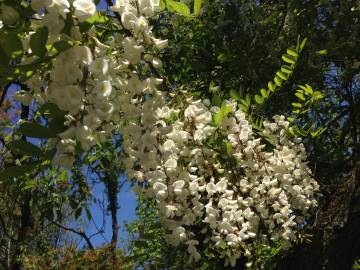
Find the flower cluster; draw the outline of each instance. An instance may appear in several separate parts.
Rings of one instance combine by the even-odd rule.
[[[131,133],[136,129],[138,135],[128,139],[126,146],[132,164],[137,164],[138,171],[133,171],[133,176],[140,180],[146,179],[151,188],[146,192],[156,198],[160,217],[169,230],[168,241],[174,245],[185,243],[193,259],[199,260],[201,255],[196,247],[201,241],[234,266],[241,254],[251,257],[251,244],[254,240],[267,239],[289,243],[296,239],[296,229],[302,225],[310,210],[316,205],[315,192],[318,188],[317,183],[312,179],[310,171],[306,164],[306,155],[304,147],[298,138],[289,139],[285,133],[289,123],[285,121],[283,116],[274,117],[275,122],[266,122],[262,136],[271,144],[267,146],[262,139],[255,135],[244,114],[234,102],[228,104],[233,108],[231,113],[222,120],[220,127],[214,126],[214,116],[221,109],[217,107],[209,107],[209,102],[198,100],[189,104],[183,111],[175,110],[165,106],[155,111],[157,129],[148,129],[141,131],[141,127],[132,128]],[[264,149],[271,146],[271,150]]]
[[[306,153],[300,139],[295,138],[289,139],[286,134],[288,123],[279,115],[271,122],[264,123],[265,128],[260,137],[254,133],[251,126],[235,102],[227,102],[232,111],[223,118],[220,125],[215,125],[214,118],[221,108],[211,106],[209,101],[187,99],[181,106],[171,106],[167,93],[157,90],[162,81],[158,76],[153,77],[153,71],[162,66],[161,60],[155,56],[168,45],[166,40],[155,39],[147,18],[154,16],[160,7],[159,0],[117,0],[112,9],[120,20],[115,22],[118,29],[104,45],[97,38],[96,31],[92,28],[84,36],[78,25],[94,14],[96,9],[92,0],[34,0],[30,3],[40,20],[31,23],[34,30],[44,26],[49,29],[49,45],[64,39],[65,19],[72,19],[69,39],[74,43],[72,47],[57,54],[51,61],[50,70],[37,73],[26,82],[31,91],[18,93],[18,98],[24,103],[29,103],[33,97],[39,104],[52,102],[65,112],[65,131],[59,134],[56,144],[56,153],[52,163],[69,168],[73,164],[77,143],[86,152],[95,144],[104,141],[115,128],[120,130],[127,155],[126,165],[129,177],[146,187],[147,194],[156,198],[160,217],[169,231],[168,240],[172,245],[186,244],[192,259],[199,260],[201,256],[198,249],[200,242],[234,265],[241,254],[251,257],[251,242],[261,239],[279,240],[289,243],[296,239],[296,231],[304,222],[311,208],[316,205],[315,192],[318,188],[306,164]],[[22,64],[34,62],[28,43],[32,32],[24,41],[24,47],[29,49],[30,57],[26,56]],[[1,17],[5,24],[15,20],[13,16]]]
[[[24,103],[28,103],[33,97],[40,103],[51,102],[67,113],[65,116],[67,129],[59,135],[59,139],[56,146],[57,151],[52,163],[70,168],[74,160],[76,145],[78,141],[83,150],[87,151],[94,145],[105,140],[120,122],[127,122],[133,114],[140,113],[139,105],[145,98],[156,90],[156,85],[161,84],[161,79],[151,77],[147,78],[139,75],[139,66],[150,65],[154,68],[161,67],[161,61],[153,56],[157,50],[167,47],[167,41],[154,38],[147,20],[144,16],[154,16],[155,12],[160,7],[158,1],[117,1],[112,10],[121,14],[121,21],[115,21],[120,31],[114,35],[110,41],[103,45],[97,38],[93,28],[85,34],[91,39],[92,47],[83,43],[84,37],[80,31],[78,24],[96,13],[96,8],[92,0],[54,0],[50,1],[36,0],[30,4],[34,10],[47,10],[42,15],[40,22],[34,22],[34,29],[46,26],[49,31],[49,42],[53,43],[62,39],[66,16],[71,15],[74,21],[71,30],[71,39],[76,45],[58,54],[52,61],[50,70],[43,74],[37,74],[26,82],[32,92],[18,92],[18,98]],[[22,64],[34,62],[34,57],[26,57]],[[29,35],[23,44],[28,48]]]

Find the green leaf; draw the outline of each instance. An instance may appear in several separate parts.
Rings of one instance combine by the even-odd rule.
[[[63,29],[62,28],[62,33],[67,34],[65,35],[71,36],[71,29],[74,25],[74,21],[72,17],[71,13],[68,13],[65,20],[65,25]]]
[[[87,219],[90,221],[92,217],[91,211],[87,208],[85,208]]]
[[[32,171],[37,167],[38,163],[31,163],[33,164],[28,164],[19,166],[15,166],[9,167],[5,169],[0,172],[0,180],[10,180],[16,177],[20,177]]]
[[[276,87],[273,83],[274,82],[269,81],[271,82],[268,82],[268,87],[271,92],[274,92]]]
[[[306,44],[307,40],[307,38],[304,38],[300,45],[300,53],[302,51]]]
[[[107,16],[103,16],[100,12],[96,12],[93,16],[87,19],[86,22],[91,24],[98,23],[106,23],[108,21],[108,17]]]
[[[18,154],[23,154],[31,156],[33,155],[37,156],[41,156],[43,153],[41,149],[35,145],[31,143],[24,140],[19,140],[9,143],[7,146],[13,153]]]
[[[283,80],[287,80],[288,78],[283,72],[279,71],[275,73],[277,74],[276,75]]]
[[[278,77],[276,76],[274,79],[275,84],[280,87],[282,84],[282,80]]]
[[[209,87],[209,91],[212,93],[218,92],[219,88],[220,89],[219,85],[218,87],[214,81],[211,81]]]
[[[215,106],[221,107],[222,103],[222,100],[219,95],[214,95],[212,98],[212,104]]]
[[[249,94],[247,94],[245,98],[248,104],[250,105],[251,103],[251,98]]]
[[[282,56],[282,60],[287,63],[292,64],[292,65],[296,63],[297,62],[293,59],[292,58],[290,55],[284,54]]]
[[[230,92],[230,97],[237,101],[240,101],[241,97],[239,93],[240,92],[235,91],[237,90],[231,89]]]
[[[290,74],[294,73],[293,72],[291,67],[286,65],[284,65],[281,67],[281,71],[284,73],[289,74],[290,77]]]
[[[302,104],[300,103],[292,103],[292,106],[297,108],[301,108],[302,106]]]
[[[30,47],[33,53],[40,57],[43,57],[46,53],[47,51],[46,46],[48,38],[48,31],[47,27],[44,26],[44,27],[38,29],[36,33],[30,36]]]
[[[161,0],[160,3],[160,11],[163,11],[166,7],[166,5],[165,0]]]
[[[231,143],[227,142],[226,145],[226,152],[228,155],[232,155],[233,151],[233,148]]]
[[[35,187],[37,183],[37,180],[35,179],[29,179],[31,180],[27,180],[21,190],[23,191],[31,189]]]
[[[65,51],[66,50],[72,47],[74,45],[71,42],[62,40],[63,41],[58,41],[53,44],[54,48],[59,52]]]
[[[323,94],[319,91],[315,91],[313,94],[314,99],[317,100],[324,98]]]
[[[190,11],[189,7],[185,4],[180,2],[177,2],[173,0],[166,0],[167,6],[169,7],[170,5],[173,9],[173,10],[182,15],[186,17],[189,17],[190,15]]]
[[[48,118],[52,119],[57,118],[61,118],[65,115],[65,111],[61,110],[56,104],[48,102],[48,103],[43,104],[39,109],[38,111],[43,115]]]
[[[244,106],[246,109],[247,110],[249,108],[250,104],[246,99],[240,99],[240,104]]]
[[[37,123],[34,123],[26,122],[22,124],[21,124],[18,130],[22,135],[35,138],[49,138],[56,137],[56,133],[52,130],[41,125]]]
[[[232,105],[228,105],[224,102],[223,101],[220,111],[215,114],[214,118],[214,122],[216,126],[219,126],[224,118],[232,111]]]
[[[291,123],[293,123],[295,121],[294,117],[287,117],[287,120]]]
[[[239,104],[239,106],[243,112],[247,112],[249,108],[248,106],[244,106],[243,104]]]
[[[299,93],[295,93],[295,97],[296,96],[300,99],[304,101],[305,101],[305,99],[304,95],[298,92]]]
[[[260,92],[263,98],[264,96],[264,98],[268,97],[268,93],[266,89],[264,88],[263,87],[260,91]]]
[[[147,241],[142,239],[137,239],[139,240],[134,241],[134,246],[138,248],[144,248],[148,247],[148,243]]]
[[[291,49],[287,49],[287,54],[288,54],[296,58],[300,57],[299,56],[299,54],[293,50]]]
[[[316,51],[316,54],[321,55],[326,55],[328,53],[326,49],[322,49],[324,50],[320,50]]]
[[[22,43],[19,37],[16,32],[13,32],[4,31],[0,32],[0,45],[5,54],[9,57],[14,59],[17,58],[21,57],[23,54],[23,50]]]
[[[204,0],[194,0],[194,15],[199,15],[203,1]]]
[[[76,209],[75,214],[75,218],[76,220],[79,219],[80,215],[81,217],[82,212],[82,208],[80,207]]]
[[[8,66],[10,61],[10,58],[5,52],[0,45],[0,65],[4,66]]]
[[[307,84],[305,84],[306,88],[304,89],[306,94],[312,94],[313,92],[313,90],[311,86]]]
[[[256,94],[254,98],[256,102],[256,103],[261,104],[264,102],[263,96],[262,98],[261,96]]]

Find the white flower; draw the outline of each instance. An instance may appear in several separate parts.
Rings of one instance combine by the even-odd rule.
[[[75,46],[72,48],[77,58],[75,59],[81,62],[81,63],[85,65],[89,65],[91,64],[93,60],[93,56],[91,50],[86,46]]]
[[[110,81],[106,80],[105,81],[101,81],[97,82],[97,83],[94,89],[95,90],[95,94],[100,97],[106,98],[110,96],[112,92],[112,86]]]
[[[139,7],[140,13],[141,13],[149,17],[153,16],[155,11],[157,11],[158,10],[160,5],[159,0],[140,0],[138,1]]]
[[[63,18],[65,19],[66,18],[66,14],[70,12],[69,7],[70,9],[70,5],[68,1],[66,0],[46,0],[45,4],[46,8],[50,13],[54,13],[59,15]]]
[[[167,139],[163,145],[163,148],[165,152],[175,152],[177,149],[176,145],[174,141],[169,139],[168,141]]]
[[[58,35],[61,31],[64,28],[65,24],[64,20],[59,16],[52,14],[49,13],[44,16],[42,21],[45,27],[46,26],[48,28],[49,32],[50,33],[54,35]]]
[[[173,231],[173,235],[177,240],[181,241],[185,241],[187,238],[186,234],[186,230],[182,227],[176,227]]]
[[[75,9],[75,13],[73,14],[78,17],[79,21],[83,21],[89,18],[95,14],[96,12],[96,7],[92,0],[76,0],[73,2],[73,6]]]
[[[53,164],[61,166],[67,169],[71,169],[72,165],[75,160],[74,154],[75,150],[76,143],[74,140],[68,139],[63,139],[56,145],[57,151],[53,159]]]
[[[89,67],[89,71],[95,76],[98,78],[100,78],[104,77],[108,74],[109,68],[109,59],[105,57],[100,57],[98,58],[97,58],[91,63]]]
[[[126,37],[123,42],[124,48],[124,55],[129,61],[129,62],[133,64],[137,64],[141,59],[141,53],[145,52],[144,51],[144,47],[140,45],[138,45],[134,38]]]
[[[127,29],[134,29],[137,25],[137,21],[138,19],[135,14],[134,14],[130,12],[124,12],[123,14],[122,12],[121,19],[122,25]]]
[[[163,49],[167,47],[168,45],[168,40],[154,39],[153,40],[153,41],[155,45],[158,49]]]
[[[185,185],[185,181],[183,180],[179,180],[175,182],[172,185],[174,189],[174,193],[177,195],[178,195],[182,194],[183,190],[183,188]]]
[[[155,192],[157,199],[163,200],[164,199],[167,197],[167,186],[165,184],[158,182],[156,182],[153,186],[153,188]]]
[[[164,166],[167,172],[172,172],[176,170],[177,168],[177,160],[170,158],[172,159],[168,159],[165,163]]]

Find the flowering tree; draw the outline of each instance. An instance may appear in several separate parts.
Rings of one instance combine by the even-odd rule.
[[[301,131],[294,123],[294,118],[276,115],[269,119],[255,116],[250,112],[259,108],[291,77],[306,41],[299,39],[295,47],[288,50],[281,58],[285,64],[272,80],[253,97],[242,97],[233,91],[229,98],[220,101],[196,96],[191,91],[176,88],[167,78],[162,76],[162,56],[169,42],[156,37],[152,29],[163,9],[193,18],[199,14],[202,1],[194,1],[193,14],[185,3],[173,1],[145,0],[118,0],[114,3],[108,1],[111,11],[104,13],[97,12],[93,0],[43,0],[21,1],[1,1],[0,57],[2,62],[0,83],[5,86],[5,92],[14,84],[21,85],[21,90],[16,92],[16,98],[22,105],[22,115],[3,147],[14,154],[13,159],[7,161],[1,174],[2,179],[10,180],[47,171],[53,166],[71,170],[77,157],[106,142],[115,133],[121,134],[123,148],[126,155],[124,162],[128,177],[135,183],[137,192],[155,200],[160,220],[167,230],[166,240],[173,246],[185,245],[191,261],[201,261],[203,253],[223,259],[225,265],[236,266],[237,260],[245,258],[247,267],[252,268],[256,254],[255,245],[271,246],[280,243],[285,250],[305,237],[302,230],[317,205],[319,187],[308,166],[306,151],[300,137]],[[295,103],[294,107],[304,107],[324,97],[306,84],[298,90],[299,103]],[[38,138],[44,142],[44,147],[40,148],[28,138]],[[27,233],[25,223],[22,238]],[[321,132],[315,129],[309,132]]]

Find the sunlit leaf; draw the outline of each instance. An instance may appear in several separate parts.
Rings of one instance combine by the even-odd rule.
[[[35,138],[49,138],[56,137],[56,133],[52,130],[37,123],[34,123],[26,122],[22,124],[21,124],[18,130],[22,135]]]
[[[37,146],[27,141],[23,140],[19,140],[9,143],[7,146],[13,153],[18,154],[23,154],[32,156],[33,155],[37,156],[41,156],[43,153],[41,149]]]
[[[263,96],[262,98],[260,95],[255,95],[254,100],[255,98],[256,103],[261,104],[264,102]]]
[[[190,15],[190,10],[188,6],[186,4],[172,0],[166,0],[167,6],[167,7],[171,6],[173,10],[182,15],[186,17],[189,17]]]
[[[260,91],[260,92],[263,98],[264,96],[264,98],[268,97],[268,93],[266,89],[264,88],[263,87]]]
[[[297,62],[289,55],[286,54],[282,55],[282,60],[287,63],[291,64],[295,64]]]
[[[40,57],[43,57],[46,53],[47,51],[46,46],[48,38],[48,28],[46,27],[40,27],[30,38],[30,46],[33,53]]]
[[[203,1],[204,0],[194,0],[194,15],[198,15],[200,12]]]

